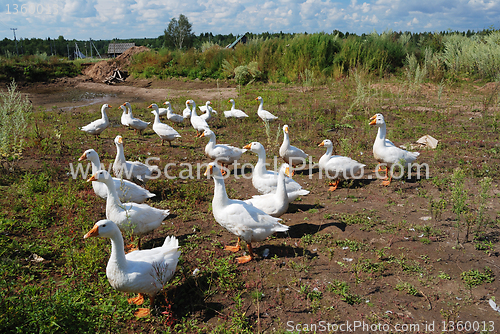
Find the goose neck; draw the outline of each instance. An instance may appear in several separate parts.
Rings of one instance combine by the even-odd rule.
[[[227,194],[224,181],[221,175],[218,175],[213,177],[215,186],[214,189],[214,193],[213,202],[212,206],[225,206],[229,200]]]
[[[385,123],[378,127],[377,136],[376,140],[377,139],[379,141],[385,142],[386,134],[386,127]]]
[[[124,242],[121,234],[118,229],[110,238],[111,240],[111,252],[110,257],[108,263],[109,264],[117,265],[120,270],[125,270],[127,263],[126,256],[124,250]]]

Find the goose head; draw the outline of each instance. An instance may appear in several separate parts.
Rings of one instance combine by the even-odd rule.
[[[289,126],[285,124],[283,127],[283,132],[286,134],[290,133],[289,132]]]
[[[229,101],[228,102],[234,105],[235,103],[234,99],[229,99]]]
[[[254,100],[258,100],[259,102],[263,102],[263,98],[260,96],[259,96]]]
[[[121,108],[124,114],[127,114],[128,112],[128,111],[125,105],[123,104],[118,107]]]
[[[153,103],[154,104],[150,104],[148,107],[148,108],[152,108],[154,109],[150,112],[154,114],[159,113],[159,109],[157,104]]]
[[[370,118],[370,122],[369,125],[374,125],[378,127],[379,127],[384,124],[385,124],[384,116],[382,114],[378,113],[374,115]]]
[[[98,159],[98,155],[96,151],[93,149],[88,149],[82,154],[78,160],[79,161],[87,160],[91,160],[91,161],[96,158]]]
[[[323,147],[332,147],[333,145],[333,144],[330,139],[327,139],[323,140],[320,144],[319,142],[318,146]]]
[[[168,101],[166,101],[162,104],[165,105],[167,106],[167,108],[171,108],[171,103]]]
[[[243,149],[246,149],[256,154],[263,153],[265,154],[265,149],[263,145],[261,143],[257,142],[251,142],[243,147]]]
[[[118,227],[113,221],[105,219],[106,220],[101,220],[95,223],[93,227],[89,232],[85,234],[84,239],[86,239],[90,237],[99,237],[110,238],[118,232],[116,231],[120,232]]]
[[[100,182],[105,183],[111,182],[112,185],[113,181],[111,175],[105,170],[99,170],[99,171],[92,175],[87,181],[87,182],[96,181]]]
[[[211,138],[212,136],[215,137],[215,133],[211,130],[209,129],[205,129],[203,133],[200,135],[200,139],[202,137],[206,137]]]
[[[122,136],[118,135],[117,135],[114,140],[114,142],[117,146],[119,145],[123,145],[123,140]]]
[[[209,176],[215,179],[219,178],[222,179],[224,179],[220,170],[214,162],[210,162],[212,163],[209,163],[205,172],[204,171],[204,176],[209,177]]]

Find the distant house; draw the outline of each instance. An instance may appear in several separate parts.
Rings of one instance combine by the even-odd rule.
[[[226,46],[226,48],[233,48],[239,43],[246,44],[247,40],[247,39],[246,35],[241,35],[243,36],[240,36],[232,43]]]
[[[108,49],[107,53],[108,57],[115,57],[120,55],[126,51],[128,49],[135,46],[135,43],[111,43],[108,45]]]

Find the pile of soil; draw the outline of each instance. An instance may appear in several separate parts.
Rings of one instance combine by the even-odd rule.
[[[114,59],[110,60],[101,61],[88,67],[82,71],[84,75],[89,77],[95,81],[103,81],[108,77],[112,75],[114,70],[118,69],[125,72],[126,67],[130,64],[131,57],[135,54],[151,50],[144,46],[135,46],[128,49],[123,53],[119,56]]]

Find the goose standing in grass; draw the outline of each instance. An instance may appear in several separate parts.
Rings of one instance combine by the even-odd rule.
[[[156,195],[134,183],[124,179],[112,178],[120,201],[125,202],[129,202],[142,203],[148,199],[154,197]],[[81,156],[78,161],[89,160],[92,166],[92,174],[94,174],[101,170],[101,166],[99,157],[96,151],[92,149],[87,149]],[[101,182],[93,181],[92,184],[94,192],[101,198],[106,199],[108,194],[107,186]]]
[[[219,169],[215,163],[210,163],[207,168],[204,176],[211,176],[215,182],[214,193],[212,204],[212,210],[215,220],[223,227],[238,237],[238,241],[236,246],[226,246],[225,250],[236,252],[240,250],[240,243],[241,239],[247,243],[248,251],[248,255],[236,258],[240,264],[251,261],[254,257],[252,243],[262,241],[275,232],[284,232],[288,231],[289,227],[285,225],[281,224],[281,219],[273,217],[261,210],[243,201],[228,198],[223,177]]]
[[[142,305],[144,301],[144,295],[148,295],[150,299],[150,309],[145,308],[139,308],[134,314],[138,317],[142,317],[150,314],[150,310],[154,305],[154,301],[156,296],[166,284],[174,275],[180,254],[178,240],[172,236],[166,237],[163,246],[145,250],[135,250],[125,255],[123,237],[117,225],[112,220],[100,220],[93,227],[83,238],[98,237],[111,239],[111,253],[106,268],[106,275],[109,283],[115,290],[131,293],[139,293],[137,297],[128,299],[128,303],[133,303],[137,305]]]
[[[336,190],[341,179],[353,178],[359,175],[364,169],[365,165],[358,162],[348,157],[336,155],[332,155],[333,151],[333,143],[329,140],[325,138],[318,146],[327,148],[326,153],[319,159],[319,168],[325,172],[326,176],[334,180],[330,184],[329,191],[334,191]]]
[[[246,113],[239,109],[236,109],[235,107],[235,103],[234,99],[231,99],[227,102],[230,102],[232,105],[231,110],[227,111],[224,111],[224,116],[227,118],[234,117],[232,118],[243,119],[249,117]]]
[[[152,112],[155,117],[153,125],[153,129],[155,132],[162,140],[161,145],[163,146],[165,140],[168,141],[171,147],[171,142],[177,138],[181,138],[181,135],[173,128],[166,124],[162,123],[159,116],[158,107],[156,104],[152,104],[147,108],[153,108]]]
[[[104,183],[107,187],[108,193],[106,201],[106,218],[113,221],[119,227],[122,232],[129,232],[133,235],[139,236],[138,247],[140,250],[142,235],[149,233],[160,226],[162,222],[169,214],[169,210],[155,208],[143,203],[142,204],[127,202],[129,203],[122,203],[119,198],[113,180],[108,172],[104,170],[100,170],[87,180],[87,182],[96,181]]]
[[[268,171],[266,168],[266,154],[264,146],[258,142],[253,142],[243,147],[244,148],[258,155],[258,160],[254,168],[252,175],[252,183],[259,193],[264,194],[275,192],[278,181],[278,173],[273,171]],[[294,201],[297,197],[309,194],[309,190],[302,189],[302,186],[291,178],[287,177],[285,179],[285,185],[290,202]]]
[[[290,145],[289,130],[289,126],[284,124],[283,129],[284,139],[279,151],[280,157],[287,163],[295,167],[300,164],[304,167],[307,158],[307,154],[302,150],[294,146]]]
[[[266,121],[269,122],[278,119],[278,118],[279,117],[275,116],[268,111],[263,109],[263,104],[264,102],[262,97],[260,96],[259,96],[255,99],[258,100],[260,103],[258,109],[258,115],[265,123]]]
[[[285,181],[285,175],[289,177],[291,176],[289,169],[289,165],[285,162],[281,167],[279,172],[276,190],[270,193],[262,195],[256,195],[249,199],[244,201],[245,202],[254,206],[260,209],[270,215],[274,217],[279,217],[287,212],[289,205],[290,201],[286,190]]]
[[[106,111],[112,107],[108,104],[103,104],[101,108],[101,113],[102,117],[99,119],[92,122],[87,125],[80,128],[80,130],[92,135],[99,136],[110,124]]]
[[[117,152],[113,166],[113,172],[116,177],[126,179],[142,184],[146,183],[151,177],[152,179],[153,172],[159,172],[158,166],[152,165],[154,166],[148,165],[138,161],[127,161],[125,157],[122,137],[119,134],[114,140],[117,150]]]
[[[224,144],[216,144],[216,136],[214,132],[210,129],[206,129],[201,135],[200,137],[208,137],[209,141],[205,147],[205,154],[219,164],[226,167],[231,164],[235,161],[239,159],[243,153],[248,150]],[[225,167],[222,171],[222,175],[226,174]]]
[[[169,101],[165,101],[163,104],[167,106],[167,108],[159,108],[160,112],[159,113],[160,116],[162,116],[161,109],[165,110],[165,113],[167,117],[167,119],[173,122],[177,123],[181,123],[184,121],[184,117],[181,115],[175,114],[172,109],[171,104]]]
[[[192,110],[190,105],[190,101],[192,100],[187,99],[185,103],[186,106],[184,110],[183,111],[183,119],[190,119]]]
[[[121,124],[127,127],[129,127],[129,123],[131,119],[130,115],[128,114],[128,110],[126,106],[124,105],[120,105],[120,107],[122,110],[121,120]]]
[[[128,121],[128,125],[135,130],[133,131],[141,133],[151,122],[146,122],[134,117],[132,112],[132,108],[129,102],[126,102],[122,105],[127,107],[128,112],[128,116],[129,118],[125,121]]]
[[[191,124],[193,127],[197,132],[196,138],[197,137],[198,137],[203,133],[205,129],[209,129],[209,125],[207,123],[204,119],[197,115],[196,108],[196,103],[192,100],[188,100],[187,104],[192,106],[190,120]]]
[[[212,108],[211,105],[211,101],[207,101],[205,105],[206,106],[201,106],[199,107],[200,111],[205,112],[199,116],[204,119],[207,122],[211,119],[213,118],[213,113],[217,114],[217,111]]]
[[[383,115],[378,113],[370,118],[370,125],[378,127],[377,135],[373,145],[373,154],[376,160],[381,164],[385,164],[386,166],[385,170],[386,174],[382,185],[389,186],[392,179],[392,173],[389,177],[389,171],[392,165],[395,164],[408,165],[414,162],[421,153],[415,152],[410,152],[395,146],[390,140],[386,139],[386,124]],[[377,172],[382,170],[379,165]]]

